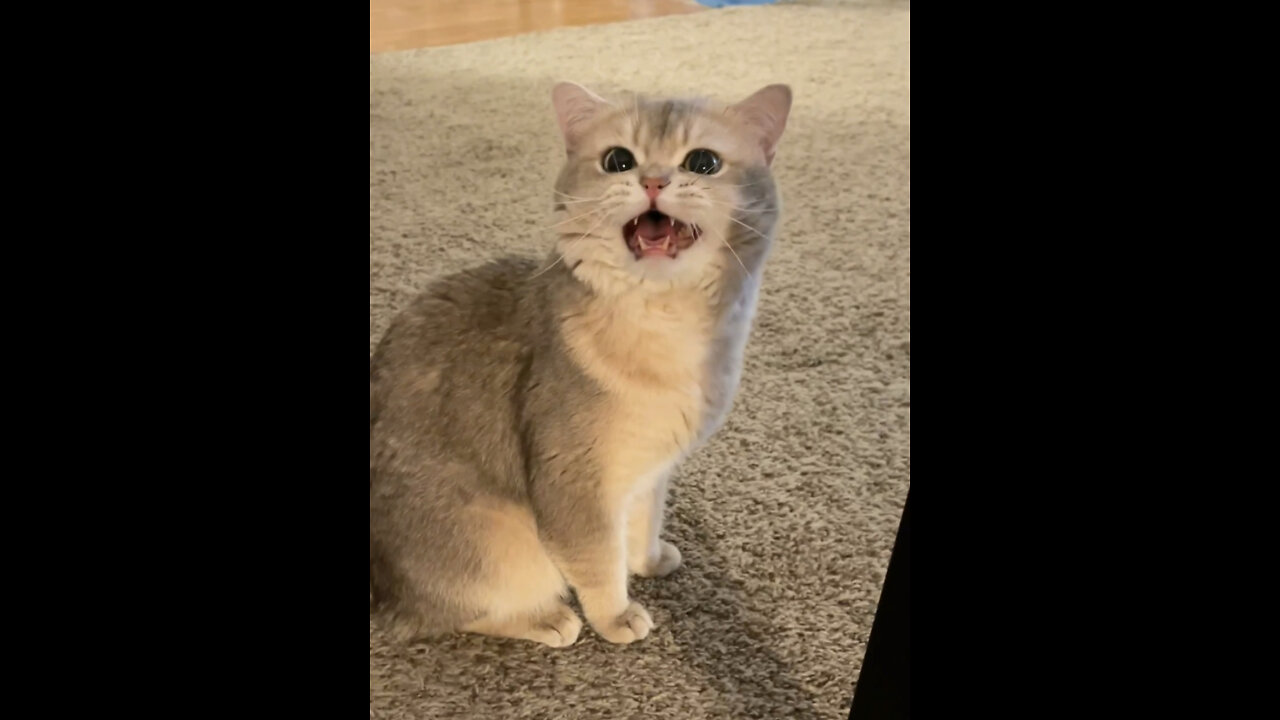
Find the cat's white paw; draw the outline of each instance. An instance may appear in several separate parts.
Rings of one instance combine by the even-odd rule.
[[[645,608],[633,600],[624,612],[612,619],[604,622],[592,622],[593,629],[605,639],[612,643],[626,644],[643,639],[648,636],[654,624],[652,618]]]
[[[579,636],[582,626],[582,622],[575,612],[568,605],[561,605],[555,611],[538,622],[529,634],[529,638],[536,641],[554,648],[566,647],[575,643]]]
[[[630,563],[629,569],[631,573],[642,577],[663,577],[675,571],[682,563],[682,554],[673,544],[664,540],[659,540],[660,551],[657,557],[634,560]]]

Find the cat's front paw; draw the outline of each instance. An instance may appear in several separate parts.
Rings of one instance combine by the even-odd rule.
[[[599,622],[591,620],[591,625],[596,632],[609,642],[620,644],[627,644],[647,637],[654,624],[651,617],[645,608],[633,600],[624,612],[612,619]]]
[[[682,555],[678,548],[669,542],[659,539],[659,552],[656,557],[650,557],[632,561],[629,569],[631,573],[643,577],[663,577],[675,571],[682,563]]]

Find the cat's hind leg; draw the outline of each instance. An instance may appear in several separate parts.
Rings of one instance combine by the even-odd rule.
[[[568,646],[577,641],[583,623],[566,601],[569,591],[565,580],[541,545],[532,511],[518,505],[499,502],[476,502],[468,510],[470,525],[482,539],[481,566],[467,593],[482,613],[460,629],[467,632],[536,641],[554,647]]]
[[[550,609],[537,614],[530,614],[506,618],[488,616],[472,622],[463,627],[463,631],[495,636],[535,641],[553,647],[566,647],[576,642],[582,627],[582,622],[570,606],[562,601]]]
[[[520,502],[476,490],[477,482],[469,467],[439,464],[408,480],[385,472],[371,496],[370,582],[373,607],[393,637],[406,641],[464,631],[523,638],[558,646],[575,641],[581,624],[564,602],[570,590],[542,547],[532,511]]]

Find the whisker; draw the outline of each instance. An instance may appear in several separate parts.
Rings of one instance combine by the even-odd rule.
[[[729,220],[753,232],[768,242],[770,238],[755,228],[734,218],[730,215],[725,215]]]
[[[577,200],[600,200],[606,197],[607,193],[595,198],[588,198],[580,196],[573,195],[556,190],[552,191],[557,195]]]
[[[563,254],[560,254],[556,260],[545,268],[539,271],[530,277],[530,279],[536,278],[548,271],[554,267],[561,262],[564,258]]]
[[[597,208],[597,209],[560,221],[544,228],[545,229],[550,229],[584,218],[589,217],[606,212],[609,208]]]
[[[556,200],[557,203],[563,205],[578,204],[590,202],[600,202],[606,198],[590,198],[592,199],[568,200]]]
[[[586,237],[604,222],[608,218],[607,214],[602,214],[600,218],[590,228],[577,238],[574,241],[580,240]],[[571,232],[561,232],[565,235],[572,234]]]
[[[755,211],[759,212],[768,211],[776,211],[780,208],[774,207],[760,207],[749,205],[740,206],[729,202],[716,200],[697,194],[687,192],[674,194],[675,199],[703,202],[714,205],[722,206],[741,211]]]
[[[729,202],[716,200],[708,198],[700,198],[706,202],[718,205],[729,207],[735,210],[746,211],[777,211],[778,207],[759,207],[750,205],[740,206]]]
[[[717,233],[717,236],[725,247],[735,258],[741,267],[744,274],[744,279],[749,278],[751,274],[741,259],[724,237]],[[697,228],[696,224],[694,227]]]
[[[557,259],[553,263],[537,273],[533,275],[531,279],[535,278],[548,271],[564,260],[564,255],[562,252]],[[596,223],[574,241],[580,240],[586,237],[607,218],[607,215],[602,215],[596,222]],[[591,213],[586,214],[590,215]]]

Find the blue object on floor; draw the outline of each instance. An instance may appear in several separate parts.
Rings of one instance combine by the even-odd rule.
[[[754,5],[771,4],[777,0],[697,0],[698,3],[706,6],[715,8],[720,7],[740,5]]]

